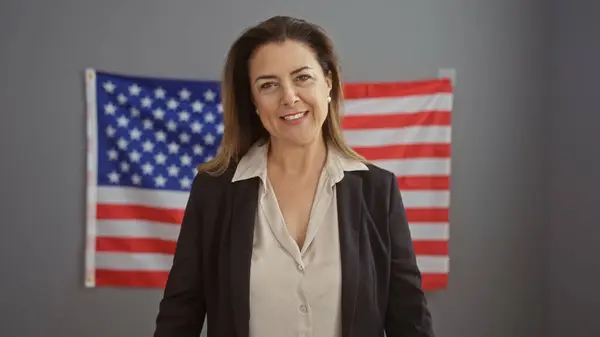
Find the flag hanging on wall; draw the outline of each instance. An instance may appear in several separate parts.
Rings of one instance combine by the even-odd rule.
[[[198,81],[131,76],[86,69],[87,149],[87,186],[85,283],[87,287],[109,286],[130,287],[164,287],[171,264],[181,221],[197,165],[215,156],[223,131],[220,83],[216,81]],[[418,263],[422,273],[424,290],[446,289],[449,272],[449,234],[451,119],[453,92],[450,80],[444,79],[425,80],[389,83],[349,83],[344,86],[345,102],[343,127],[346,139],[350,146],[373,163],[396,174],[405,205]]]

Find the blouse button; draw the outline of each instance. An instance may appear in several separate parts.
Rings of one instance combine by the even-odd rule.
[[[308,311],[308,307],[306,305],[302,305],[300,306],[300,310],[302,313],[306,313]]]
[[[300,264],[297,264],[297,267],[299,271],[304,271],[304,267]]]

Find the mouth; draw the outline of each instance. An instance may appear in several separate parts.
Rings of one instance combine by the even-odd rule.
[[[289,114],[288,114],[278,117],[282,120],[287,121],[291,121],[300,119],[304,117],[308,114],[308,111],[302,111],[304,112],[300,112]]]

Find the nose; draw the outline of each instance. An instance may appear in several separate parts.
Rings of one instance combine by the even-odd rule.
[[[282,87],[282,96],[281,100],[283,105],[290,107],[292,106],[299,101],[299,98],[297,94],[296,89],[293,85],[286,85]]]

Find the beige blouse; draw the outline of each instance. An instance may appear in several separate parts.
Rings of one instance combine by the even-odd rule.
[[[335,184],[343,178],[345,170],[369,170],[363,163],[342,157],[333,147],[329,148],[326,164],[322,172],[312,209],[305,241],[301,250],[289,234],[272,188],[267,177],[266,158],[268,145],[254,146],[240,162],[232,180],[236,181],[257,177],[261,180],[255,224],[250,281],[250,320],[249,325],[250,337],[280,337],[285,336],[338,337],[341,333],[341,268]]]

